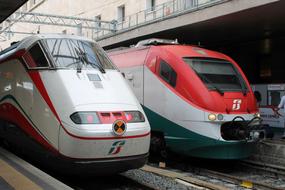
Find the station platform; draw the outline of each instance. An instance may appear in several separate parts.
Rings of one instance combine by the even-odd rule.
[[[64,184],[47,174],[18,157],[4,149],[0,147],[0,190],[70,190],[73,189]]]

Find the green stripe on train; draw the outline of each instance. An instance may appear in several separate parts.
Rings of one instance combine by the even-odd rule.
[[[232,142],[228,142],[216,140],[193,132],[188,130],[181,126],[167,119],[144,106],[143,107],[145,112],[147,116],[151,126],[152,131],[159,131],[164,133],[167,148],[174,152],[194,157],[214,159],[241,159],[249,157],[251,154],[256,143],[245,142],[247,141]]]

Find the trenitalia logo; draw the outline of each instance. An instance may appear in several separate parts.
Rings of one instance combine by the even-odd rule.
[[[113,155],[118,154],[121,150],[121,149],[125,144],[126,141],[124,140],[119,140],[121,141],[117,141],[113,143],[109,151],[108,155]]]
[[[242,100],[240,99],[234,99],[233,102],[232,110],[239,110],[241,106]]]

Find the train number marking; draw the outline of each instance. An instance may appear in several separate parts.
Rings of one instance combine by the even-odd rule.
[[[233,102],[232,110],[239,110],[241,106],[242,100],[240,99],[234,99]]]
[[[114,155],[118,154],[121,150],[123,146],[124,146],[126,141],[124,140],[119,140],[121,141],[117,141],[113,143],[109,151],[108,155]]]

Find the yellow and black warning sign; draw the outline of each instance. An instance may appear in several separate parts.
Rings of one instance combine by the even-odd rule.
[[[116,135],[120,136],[124,134],[126,130],[127,127],[125,122],[122,120],[116,120],[113,124],[113,131]]]

